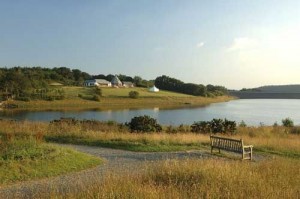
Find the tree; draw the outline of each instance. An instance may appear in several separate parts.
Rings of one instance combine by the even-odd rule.
[[[284,118],[286,119],[282,119],[282,125],[285,127],[293,127],[294,125],[294,123],[292,119],[290,118]]]

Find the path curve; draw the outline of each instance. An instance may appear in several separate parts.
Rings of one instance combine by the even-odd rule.
[[[83,185],[87,185],[95,180],[100,178],[107,172],[113,172],[115,173],[128,171],[133,172],[138,172],[141,165],[146,162],[150,162],[167,159],[204,158],[208,158],[212,156],[206,151],[192,151],[170,152],[133,152],[129,151],[105,148],[79,145],[69,145],[61,144],[59,146],[70,147],[79,151],[93,155],[105,159],[105,163],[94,168],[82,171],[67,174],[61,176],[38,180],[24,182],[0,188],[0,198],[6,199],[15,198],[50,198],[50,194],[53,190],[61,196],[62,196],[71,190],[77,189]],[[80,181],[76,180],[80,178]]]

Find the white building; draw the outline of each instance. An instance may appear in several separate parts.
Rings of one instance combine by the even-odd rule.
[[[91,86],[107,87],[111,87],[112,86],[111,82],[108,81],[104,79],[95,79],[91,80],[87,80],[84,82],[84,86],[90,87]]]
[[[159,92],[159,89],[155,87],[155,84],[153,87],[149,88],[149,91],[152,92]]]

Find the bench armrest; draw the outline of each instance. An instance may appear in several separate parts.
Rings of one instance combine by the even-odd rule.
[[[253,148],[253,145],[246,145],[242,146],[245,148]]]

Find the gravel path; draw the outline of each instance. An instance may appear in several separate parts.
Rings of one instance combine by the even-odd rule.
[[[0,188],[0,198],[6,199],[15,198],[50,198],[53,190],[63,197],[63,195],[79,187],[83,187],[94,182],[92,181],[99,179],[104,173],[111,172],[115,173],[128,171],[133,172],[139,172],[141,164],[153,162],[159,160],[171,159],[176,158],[176,159],[195,158],[207,158],[212,157],[208,152],[202,151],[169,152],[135,152],[120,150],[96,147],[73,145],[62,145],[60,146],[71,147],[77,150],[105,159],[105,163],[92,169],[86,170],[65,175],[46,179],[26,182]]]

